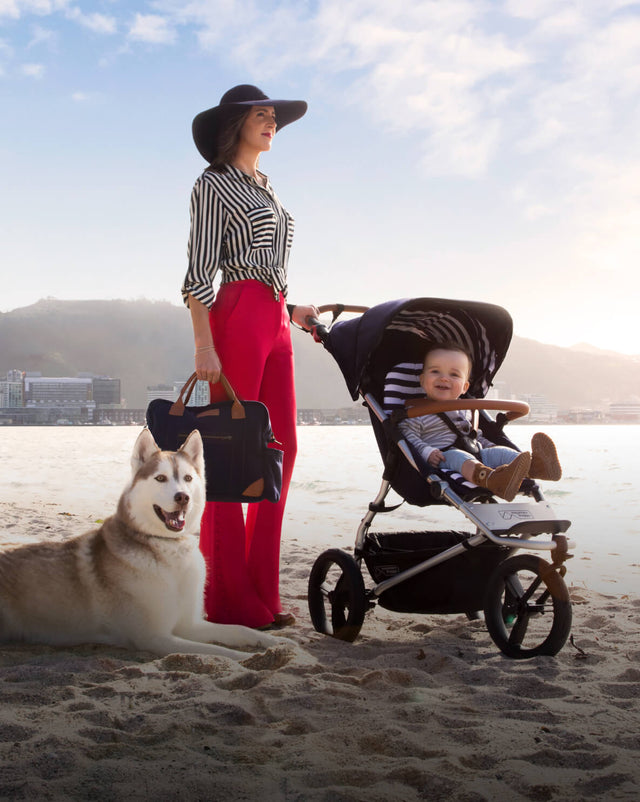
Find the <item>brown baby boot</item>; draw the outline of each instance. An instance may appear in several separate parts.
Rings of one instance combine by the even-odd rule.
[[[515,497],[523,480],[527,475],[531,462],[531,455],[528,451],[519,454],[511,463],[503,465],[493,470],[479,463],[474,468],[472,480],[477,485],[488,489],[496,495],[508,501],[512,501]]]
[[[536,479],[554,481],[558,481],[562,475],[562,470],[559,461],[555,445],[549,436],[540,432],[533,435],[531,443],[532,451],[532,457],[531,464],[528,475],[530,479]]]

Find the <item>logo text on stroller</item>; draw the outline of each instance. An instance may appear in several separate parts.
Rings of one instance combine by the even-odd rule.
[[[501,503],[486,505],[479,505],[474,511],[478,519],[491,529],[503,529],[507,522],[516,525],[520,522],[549,520],[553,521],[557,518],[546,501],[534,504],[526,503]]]
[[[500,510],[498,513],[501,518],[506,521],[515,520],[530,520],[534,519],[534,515],[532,514],[530,510],[518,509],[512,510]]]

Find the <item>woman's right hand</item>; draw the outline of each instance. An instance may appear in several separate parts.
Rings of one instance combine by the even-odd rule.
[[[196,351],[195,358],[195,371],[198,379],[214,383],[219,381],[222,368],[220,360],[215,350],[207,350],[200,352]]]

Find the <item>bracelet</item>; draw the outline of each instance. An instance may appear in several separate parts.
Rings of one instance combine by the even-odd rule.
[[[205,346],[196,348],[195,351],[195,355],[197,355],[201,353],[211,351],[215,351],[215,346],[213,345],[209,345],[211,346]]]

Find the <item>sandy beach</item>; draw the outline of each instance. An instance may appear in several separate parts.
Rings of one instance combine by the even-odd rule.
[[[583,588],[573,589],[574,615],[573,639],[557,657],[512,662],[497,651],[480,620],[470,622],[463,616],[407,616],[376,609],[368,616],[356,644],[343,643],[314,633],[306,607],[306,582],[314,556],[307,543],[288,535],[283,544],[282,583],[284,603],[298,614],[298,625],[286,632],[303,648],[299,656],[283,645],[240,665],[222,658],[175,655],[163,658],[90,644],[67,649],[20,645],[3,646],[0,659],[0,799],[107,800],[369,800],[373,802],[437,800],[636,800],[640,793],[640,597],[603,595]],[[57,502],[1,502],[2,543],[26,542],[34,537],[65,538],[94,527],[95,516],[71,513]]]

